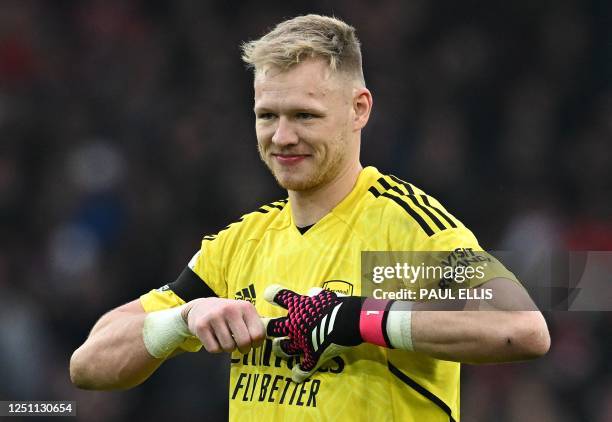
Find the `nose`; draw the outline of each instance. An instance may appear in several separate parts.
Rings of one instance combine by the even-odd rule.
[[[272,143],[279,146],[284,146],[297,144],[299,139],[291,123],[288,119],[282,116],[278,120],[278,124],[275,130],[275,132],[272,138]]]

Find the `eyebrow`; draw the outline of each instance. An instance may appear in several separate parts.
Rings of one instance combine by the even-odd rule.
[[[309,106],[292,106],[284,110],[290,114],[296,113],[303,112],[314,114],[320,114],[325,113],[326,110],[324,108],[320,108]],[[252,109],[256,113],[271,112],[276,112],[273,108],[262,106],[260,107],[256,106]]]

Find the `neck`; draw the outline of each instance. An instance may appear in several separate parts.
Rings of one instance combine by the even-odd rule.
[[[324,185],[308,191],[288,191],[289,199],[291,203],[291,209],[295,224],[299,227],[304,227],[314,224],[326,215],[351,192],[362,169],[361,163],[358,162],[346,168],[332,181]]]

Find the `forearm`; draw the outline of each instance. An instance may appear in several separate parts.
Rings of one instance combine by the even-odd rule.
[[[485,289],[490,290],[492,296],[488,299],[464,299],[417,302],[406,302],[398,301],[393,304],[386,320],[385,329],[392,347],[419,352],[439,359],[469,363],[498,363],[533,359],[546,354],[550,346],[550,336],[544,318],[526,292],[516,282],[498,277],[476,288],[475,292]],[[366,329],[364,340],[374,339],[374,344],[385,345],[385,342],[376,342],[376,336],[370,337]],[[481,293],[473,297],[485,297]]]
[[[70,363],[70,372],[73,383],[81,388],[87,389],[104,390],[125,389],[133,387],[143,382],[159,367],[163,360],[153,358],[147,351],[144,344],[142,335],[143,325],[146,313],[132,313],[115,311],[103,316],[94,327],[89,337],[82,346],[73,353]]]
[[[414,310],[412,316],[412,338],[414,350],[440,359],[470,363],[497,363],[533,359],[547,352],[550,341],[546,330],[541,329],[546,324],[538,311],[422,311]]]
[[[492,293],[490,299],[461,300],[445,300],[413,303],[411,329],[413,350],[441,359],[469,363],[498,363],[533,359],[546,354],[550,346],[550,338],[547,325],[542,315],[524,289],[514,281],[498,277],[474,289],[478,292],[487,289]],[[482,293],[474,297],[485,297]]]

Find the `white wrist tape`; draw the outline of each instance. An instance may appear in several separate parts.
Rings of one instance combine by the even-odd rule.
[[[143,338],[145,346],[150,355],[156,358],[166,358],[188,337],[192,335],[189,330],[188,327],[181,314],[184,305],[177,307],[148,313],[144,321],[143,332]]]
[[[413,303],[408,301],[397,301],[392,304],[387,317],[386,329],[390,344],[397,349],[412,351],[414,350],[412,340],[412,307]]]

